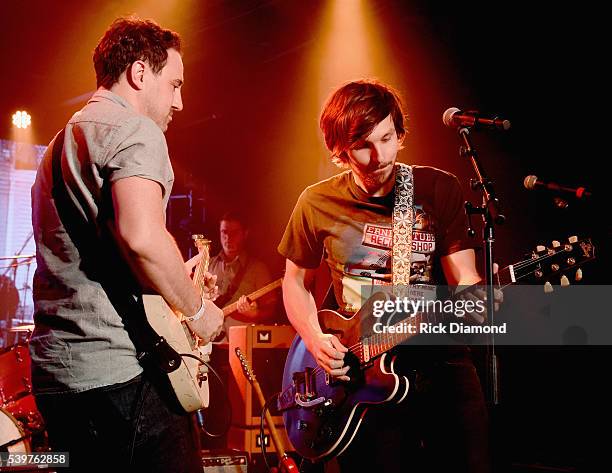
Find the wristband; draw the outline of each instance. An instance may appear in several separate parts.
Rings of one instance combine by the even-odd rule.
[[[204,315],[206,307],[203,295],[201,299],[202,303],[202,304],[200,308],[194,315],[189,317],[185,317],[185,320],[189,322],[193,322],[198,320]]]

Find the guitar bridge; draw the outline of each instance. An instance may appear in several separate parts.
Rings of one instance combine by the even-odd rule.
[[[317,397],[316,388],[316,375],[313,368],[306,368],[305,372],[297,372],[293,374],[293,382],[295,390],[295,403],[302,407],[309,408],[317,405],[325,401],[325,397]]]

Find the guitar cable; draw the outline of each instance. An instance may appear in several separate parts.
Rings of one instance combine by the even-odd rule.
[[[205,428],[203,422],[200,424],[203,432],[210,438],[217,438],[225,436],[230,429],[233,415],[232,408],[227,395],[223,397],[226,408],[225,410],[227,414],[226,418],[227,420],[225,427],[218,433],[210,432]],[[180,357],[187,357],[195,359],[206,366],[214,375],[222,388],[222,392],[228,393],[227,387],[220,376],[212,366],[201,358],[195,355],[187,353],[180,353]]]
[[[260,435],[261,449],[267,472],[271,471],[271,468],[268,462],[265,441],[265,428],[264,424],[265,420],[265,415],[271,402],[281,394],[280,392],[274,394],[267,400],[262,408],[260,419]],[[270,439],[272,434],[270,432]]]

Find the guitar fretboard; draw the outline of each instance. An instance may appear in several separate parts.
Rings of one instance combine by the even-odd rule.
[[[249,300],[254,301],[265,295],[270,292],[278,288],[282,285],[282,278],[280,278],[248,295],[247,296]],[[225,317],[232,313],[237,311],[237,307],[238,303],[235,302],[226,306],[222,309]]]

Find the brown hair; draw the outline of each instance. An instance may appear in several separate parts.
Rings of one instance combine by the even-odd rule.
[[[334,163],[340,166],[346,165],[348,159],[346,153],[356,142],[370,134],[377,125],[389,115],[391,115],[398,138],[402,140],[406,133],[406,126],[400,96],[394,89],[376,80],[369,79],[350,82],[344,85],[334,92],[327,101],[323,109],[320,120],[320,127],[324,135],[326,145],[332,154],[331,158]]]
[[[118,81],[121,74],[135,61],[142,60],[148,63],[155,74],[160,73],[167,61],[168,55],[167,50],[172,48],[180,52],[181,44],[180,36],[176,32],[162,28],[152,20],[144,20],[134,17],[116,19],[106,31],[94,50],[93,60],[96,73],[97,87],[109,88]]]

